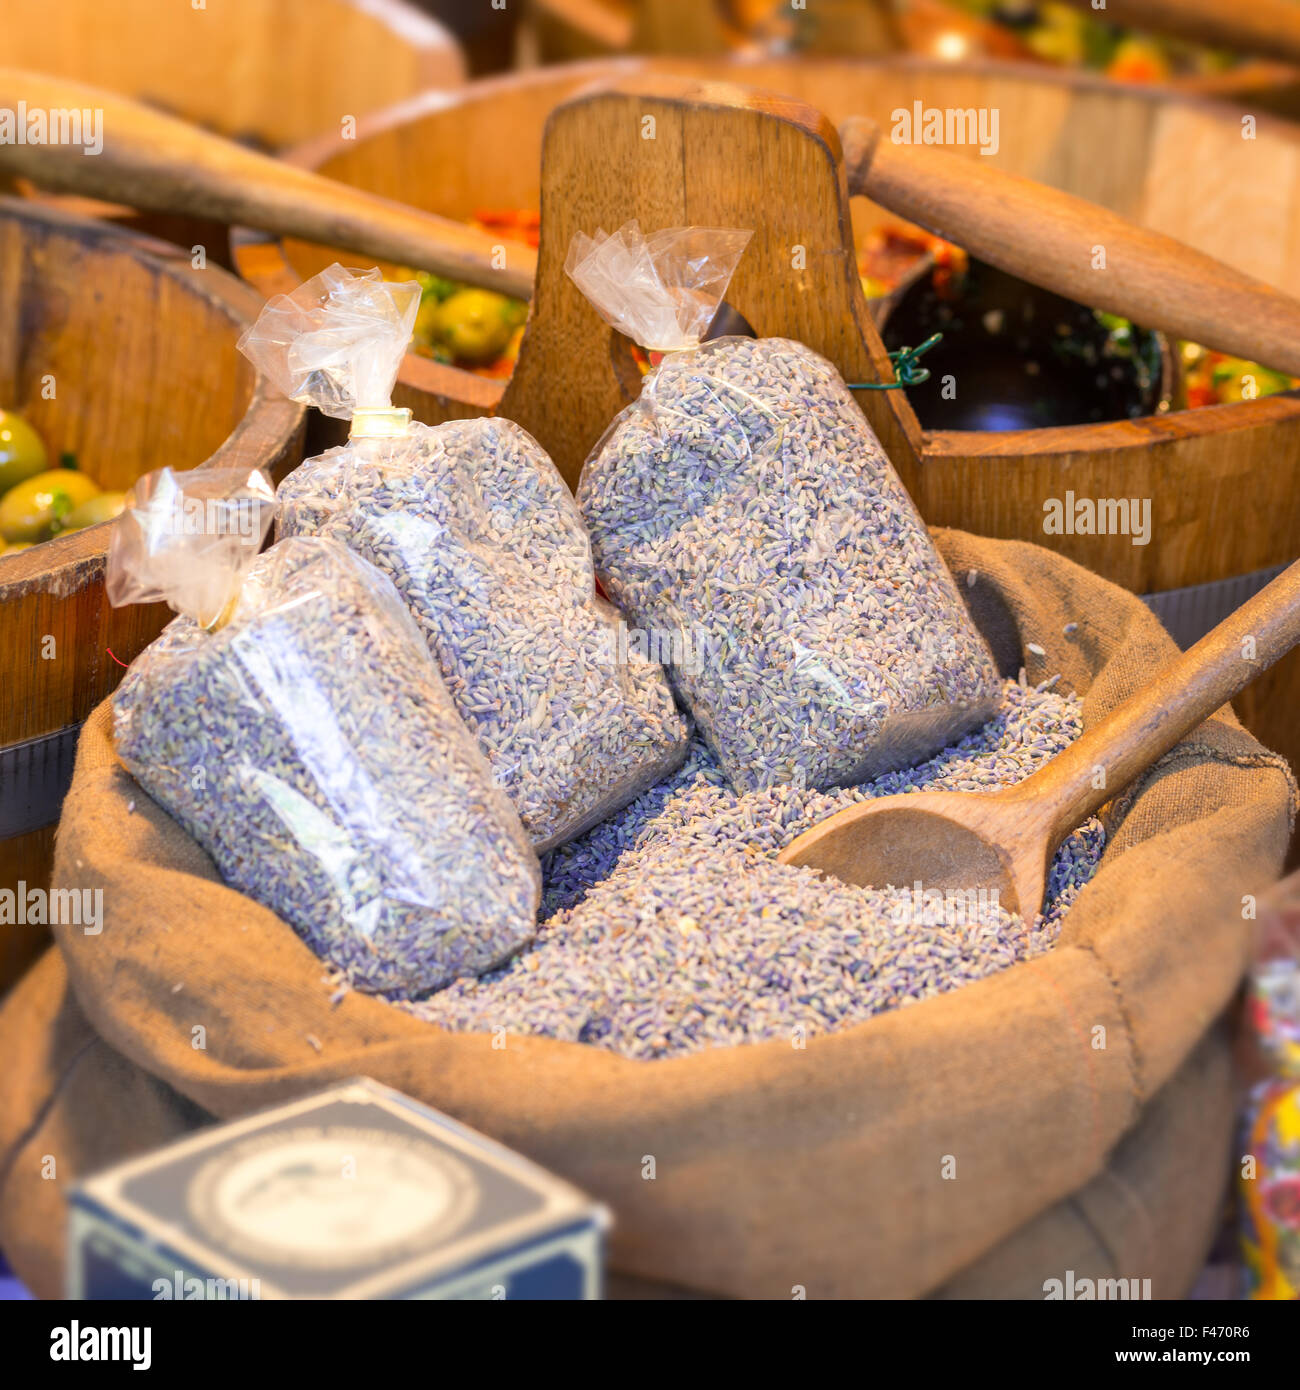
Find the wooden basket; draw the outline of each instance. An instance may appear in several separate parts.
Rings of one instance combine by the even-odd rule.
[[[571,483],[600,429],[574,409],[581,397],[606,420],[637,390],[635,375],[611,370],[611,338],[561,273],[570,233],[641,216],[647,227],[688,221],[759,228],[774,268],[779,248],[795,242],[832,249],[797,287],[786,273],[764,283],[761,251],[748,252],[730,298],[760,333],[801,337],[832,357],[848,380],[876,380],[885,368],[855,275],[844,275],[834,161],[807,164],[781,187],[763,183],[761,149],[746,164],[702,135],[691,153],[701,172],[685,194],[680,178],[648,179],[644,151],[630,138],[610,144],[600,115],[584,116],[573,106],[550,127],[545,188],[541,179],[543,129],[551,112],[582,89],[619,82],[650,85],[669,74],[731,79],[810,102],[834,120],[865,113],[886,127],[899,107],[998,107],[1002,144],[991,162],[1116,210],[1294,294],[1300,294],[1300,129],[1262,118],[1252,140],[1243,139],[1240,115],[1227,108],[1091,78],[1002,65],[961,68],[920,60],[870,62],[627,60],[555,68],[471,84],[453,98],[417,98],[363,124],[355,141],[324,140],[296,152],[295,161],[360,187],[453,217],[468,218],[481,206],[543,207],[538,289],[514,378],[507,382],[485,379],[411,354],[403,366],[397,397],[425,421],[500,412],[535,430]],[[1181,637],[1215,621],[1300,549],[1300,393],[1133,420],[1008,433],[923,432],[902,391],[857,396],[929,523],[1050,545],[1136,593],[1155,596]],[[1300,657],[1293,654],[1242,696],[1238,707],[1254,733],[1300,766]],[[1045,535],[1044,502],[1075,497],[1151,499],[1152,542],[1135,546],[1129,536]],[[238,268],[265,294],[287,290],[341,254],[331,248],[253,238],[235,249]],[[858,238],[889,215],[855,198],[851,223]]]
[[[221,270],[195,271],[177,249],[116,228],[4,197],[0,216],[0,405],[20,411],[43,437],[52,460],[71,451],[79,468],[106,489],[125,490],[139,475],[162,466],[262,467],[281,477],[301,459],[304,409],[270,390],[235,349],[236,337],[260,309],[257,295]],[[9,675],[0,685],[0,888],[43,888],[48,881],[55,827],[82,720],[116,685],[123,669],[172,616],[164,605],[109,607],[102,582],[111,523],[102,523],[0,559],[0,645]],[[0,953],[0,992],[44,939],[44,930],[5,925]]]

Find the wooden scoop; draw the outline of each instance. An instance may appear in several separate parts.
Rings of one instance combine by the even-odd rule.
[[[849,193],[865,197],[1013,275],[1088,306],[1130,318],[1143,327],[1156,330],[1300,376],[1300,301],[1215,259],[1100,206],[994,167],[983,157],[961,157],[932,147],[893,143],[870,118],[853,117],[839,126]],[[1105,249],[1105,269],[1094,268],[1097,246]]]
[[[29,178],[43,189],[102,199],[149,211],[182,213],[327,244],[528,300],[532,294],[537,253],[531,248],[307,172],[104,90],[21,70],[0,67],[0,108],[95,110],[103,112],[103,150],[88,156],[80,145],[0,144],[0,170]]]
[[[999,906],[1030,919],[1041,908],[1051,859],[1064,837],[1300,641],[1300,565],[1298,561],[1166,668],[1155,679],[1025,781],[995,793],[925,792],[898,794],[853,806],[826,819],[793,841],[779,856],[779,862],[815,868],[847,883],[864,886],[922,887],[946,893],[997,889]]]

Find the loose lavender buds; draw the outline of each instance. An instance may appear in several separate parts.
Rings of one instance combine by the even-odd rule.
[[[784,783],[822,787],[850,784],[924,758],[989,717],[998,700],[996,669],[909,497],[833,365],[788,339],[723,338],[692,350],[669,353],[587,462],[577,495],[592,536],[597,570],[611,595],[640,629],[683,633],[683,646],[707,654],[703,662],[670,665],[671,678],[734,785],[746,791]]]
[[[1077,699],[1007,681],[995,718],[919,768],[886,775],[865,786],[825,793],[785,785],[742,794],[729,790],[715,756],[697,739],[682,770],[587,835],[554,852],[547,866],[544,912],[551,914],[532,945],[502,969],[403,1006],[428,1021],[453,1030],[537,1034],[596,1045],[637,1059],[662,1058],[716,1046],[780,1039],[794,1044],[974,981],[1051,949],[1065,912],[1096,868],[1104,840],[1099,822],[1089,821],[1065,841],[1050,871],[1045,914],[1026,924],[989,899],[937,905],[913,884],[887,890],[853,888],[775,861],[780,850],[821,818],[869,797],[926,789],[988,791],[1022,780],[1067,746],[1082,729]]]
[[[390,577],[428,643],[449,690],[539,852],[580,833],[622,806],[681,764],[690,728],[677,709],[663,668],[629,639],[617,612],[596,598],[590,545],[575,503],[550,459],[531,436],[507,419],[452,421],[433,429],[417,424],[396,438],[358,438],[301,466],[280,487],[280,534],[318,533],[341,541]]]
[[[539,867],[521,825],[459,716],[408,614],[385,577],[334,541],[301,537],[281,542],[254,561],[227,626],[208,633],[187,617],[178,617],[132,666],[114,697],[114,728],[119,754],[130,772],[209,852],[226,882],[272,910],[361,990],[401,995],[428,990],[499,964],[534,935],[539,888]]]

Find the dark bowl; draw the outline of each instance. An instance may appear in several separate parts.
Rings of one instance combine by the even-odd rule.
[[[981,261],[971,260],[967,273],[949,288],[937,289],[932,275],[921,276],[886,304],[882,333],[889,350],[918,345],[937,331],[944,337],[922,360],[932,377],[907,391],[922,427],[931,430],[1003,431],[1086,424],[1147,416],[1169,409],[1175,395],[1174,356],[1162,334],[1133,325],[1118,328],[1088,307],[1028,283]]]

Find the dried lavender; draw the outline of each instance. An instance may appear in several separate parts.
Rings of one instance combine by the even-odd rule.
[[[669,353],[584,468],[578,498],[591,532],[598,572],[611,595],[641,628],[684,630],[711,658],[693,669],[673,664],[669,674],[733,784],[748,791],[781,783],[822,787],[851,784],[923,758],[988,718],[997,703],[997,670],[908,496],[836,370],[824,358],[789,340],[724,338],[690,351]]]
[[[361,990],[401,994],[422,992],[500,963],[534,935],[540,883],[538,865],[522,827],[461,720],[411,620],[386,578],[334,541],[301,537],[280,542],[253,563],[227,626],[207,633],[189,617],[178,617],[132,666],[114,697],[114,728],[119,754],[130,772],[209,852],[226,882],[270,908]]]
[[[571,495],[545,452],[524,430],[507,420],[475,419],[429,428],[417,424],[397,438],[360,438],[304,464],[279,487],[281,534],[315,533],[338,539],[390,576],[423,634],[456,703],[540,853],[585,830],[661,779],[684,758],[690,727],[677,709],[662,667],[619,638],[619,614],[596,598],[589,540]]]
[[[774,1039],[798,1040],[852,1025],[880,1012],[959,987],[1051,949],[1062,917],[1094,870],[1104,842],[1100,824],[1091,820],[1066,840],[1052,864],[1044,913],[1029,926],[993,904],[964,923],[920,910],[910,885],[900,890],[856,889],[774,861],[780,850],[821,818],[865,798],[923,789],[985,791],[1024,779],[1077,737],[1081,724],[1078,700],[1006,681],[996,717],[917,769],[885,775],[867,786],[824,793],[784,785],[738,795],[727,786],[715,756],[697,739],[684,768],[608,822],[550,856],[544,911],[552,913],[533,945],[502,969],[404,1007],[426,1020],[454,1030],[505,1030],[585,1042],[636,1058],[659,1058],[714,1046]]]

